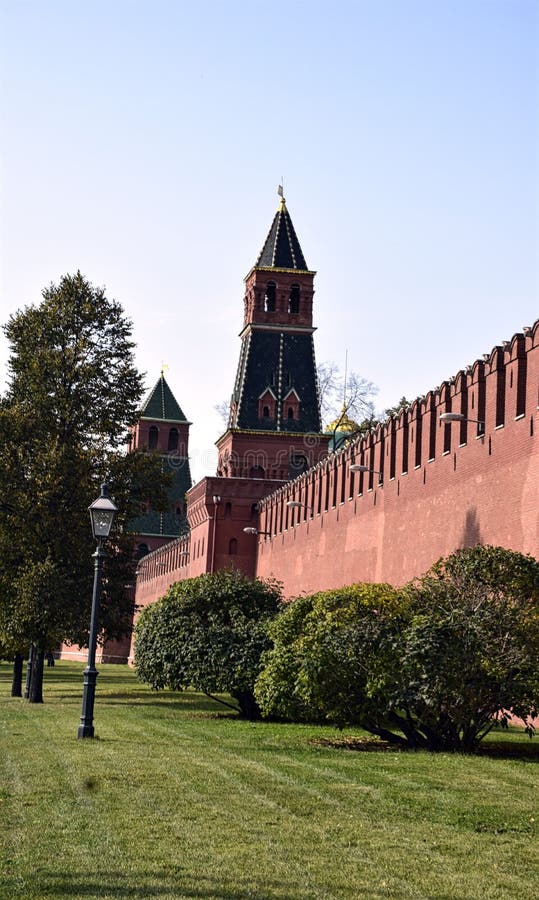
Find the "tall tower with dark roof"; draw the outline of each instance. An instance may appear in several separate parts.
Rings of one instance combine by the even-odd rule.
[[[314,463],[312,448],[325,450],[326,442],[321,436],[321,421],[313,338],[313,317],[314,273],[308,266],[283,197],[259,256],[245,279],[244,313],[240,357],[230,407],[228,430],[218,443],[219,453],[218,475],[288,479]],[[280,438],[271,444],[275,452],[268,450],[269,445],[262,440],[264,436]],[[251,434],[248,450],[244,439]],[[259,458],[253,456],[255,444]],[[284,445],[289,445],[289,454],[285,452]]]

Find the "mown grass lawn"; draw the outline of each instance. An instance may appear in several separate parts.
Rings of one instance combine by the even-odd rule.
[[[133,672],[124,667],[100,666],[95,712],[96,740],[76,740],[82,696],[82,665],[63,662],[45,671],[45,705],[38,706],[10,697],[11,669],[5,662],[0,667],[0,807],[1,841],[0,897],[47,898],[247,898],[297,900],[312,898],[436,898],[442,900],[536,897],[538,883],[537,784],[539,746],[521,734],[495,735],[489,745],[495,752],[474,757],[377,751],[357,752],[318,743],[351,736],[328,728],[243,722],[197,693],[154,693],[137,682]]]

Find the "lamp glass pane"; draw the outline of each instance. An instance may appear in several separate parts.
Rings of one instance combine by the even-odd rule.
[[[108,537],[111,529],[115,513],[115,511],[98,509],[94,508],[90,512],[94,537]]]

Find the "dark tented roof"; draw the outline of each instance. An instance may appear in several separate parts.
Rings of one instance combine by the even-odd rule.
[[[237,404],[228,427],[244,430],[282,431],[304,433],[320,433],[321,427],[312,334],[305,333],[253,330],[248,339],[244,339],[239,363],[234,392]],[[276,399],[276,417],[272,419],[260,418],[259,405],[260,398],[268,389]],[[300,401],[299,419],[284,419],[284,404],[287,396],[293,388]],[[271,384],[271,372],[275,376]]]
[[[256,267],[269,268],[283,268],[309,271],[289,213],[283,198],[275,216],[264,245],[255,265]]]

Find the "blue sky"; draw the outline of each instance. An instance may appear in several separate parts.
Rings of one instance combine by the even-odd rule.
[[[259,252],[277,206],[277,185],[283,175],[287,202],[309,266],[317,271],[315,305],[317,359],[344,362],[379,386],[378,408],[424,393],[539,316],[539,3],[535,0],[389,0],[314,2],[113,0],[84,3],[73,0],[0,0],[1,152],[1,317],[39,298],[42,287],[78,269],[122,303],[135,325],[137,360],[151,387],[166,362],[166,377],[192,424],[192,462],[196,478],[215,470],[213,444],[222,427],[213,405],[230,395],[235,375],[243,310],[243,280]]]

